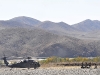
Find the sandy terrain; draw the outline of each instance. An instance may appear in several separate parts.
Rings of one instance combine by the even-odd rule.
[[[0,68],[0,75],[100,75],[100,68],[99,67],[96,69],[92,68],[88,69],[82,69],[79,67],[48,67],[50,68],[45,67],[41,67],[37,69],[30,68],[32,69],[22,68],[12,68],[14,69],[8,68]]]

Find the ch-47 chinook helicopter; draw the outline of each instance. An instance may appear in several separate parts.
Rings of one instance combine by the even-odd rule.
[[[27,69],[32,68],[34,68],[35,69],[39,67],[40,67],[40,66],[39,62],[37,62],[31,59],[31,57],[29,57],[25,60],[22,61],[18,63],[13,63],[15,64],[9,65],[9,64],[6,58],[8,58],[4,56],[2,59],[4,60],[4,64],[8,67],[15,68],[29,68]]]

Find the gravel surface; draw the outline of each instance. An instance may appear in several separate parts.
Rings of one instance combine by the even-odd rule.
[[[18,68],[12,68],[14,69],[8,68],[0,68],[0,75],[100,75],[100,68],[94,69],[92,68],[88,69],[74,68],[67,68],[64,67],[60,68],[40,68],[36,69],[30,68],[32,69]]]

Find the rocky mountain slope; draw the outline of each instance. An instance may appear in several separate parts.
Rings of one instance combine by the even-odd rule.
[[[86,20],[81,22],[73,25],[73,27],[74,27],[80,30],[81,31],[88,32],[98,30],[100,30],[100,21],[96,20],[92,20],[88,19]]]
[[[21,17],[16,17],[9,20],[9,21],[13,21],[21,23],[32,26],[34,26],[42,22],[38,20],[36,20],[36,19],[24,16],[19,16]]]
[[[21,16],[23,17],[18,17],[5,21],[0,21],[0,56],[3,56],[3,53],[8,56],[23,56],[21,57],[28,56],[40,56],[44,57],[53,56],[68,57],[85,56],[89,57],[90,56],[100,56],[100,41],[99,36],[100,38],[99,27],[99,21],[95,20],[95,21],[90,20],[86,20],[77,24],[71,26],[63,22],[55,23],[50,21],[46,21],[42,22],[38,20],[31,18]]]
[[[67,36],[62,36],[50,33],[40,29],[34,29],[18,28],[12,28],[8,29],[5,29],[1,31],[0,32],[0,56],[2,56],[4,52],[7,56],[43,56],[41,57],[47,56],[45,57],[52,56],[68,57],[83,56],[93,56],[100,55],[99,50],[100,45],[100,41],[87,41],[78,39],[73,37]]]
[[[80,40],[75,38],[73,38],[66,36],[61,36],[47,32],[43,30],[39,29],[34,29],[30,30],[32,29],[20,28],[12,28],[10,29],[5,29],[0,32],[0,54],[1,56],[3,52],[4,53],[8,56],[16,55],[17,56],[23,56],[27,55],[34,56],[55,56],[53,55],[62,56],[71,56],[71,51],[73,51],[76,53],[77,51],[75,52],[75,51],[72,47],[72,46],[75,47],[74,44],[71,43],[75,43],[79,41],[80,43]]]

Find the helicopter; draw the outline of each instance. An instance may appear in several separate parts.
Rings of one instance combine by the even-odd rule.
[[[29,57],[26,59],[18,63],[16,63],[9,65],[9,63],[6,58],[8,58],[4,56],[2,59],[4,60],[4,64],[8,67],[13,68],[29,68],[27,69],[31,68],[35,68],[34,69],[41,67],[40,66],[39,62],[35,62],[37,61],[31,59],[31,57]]]

